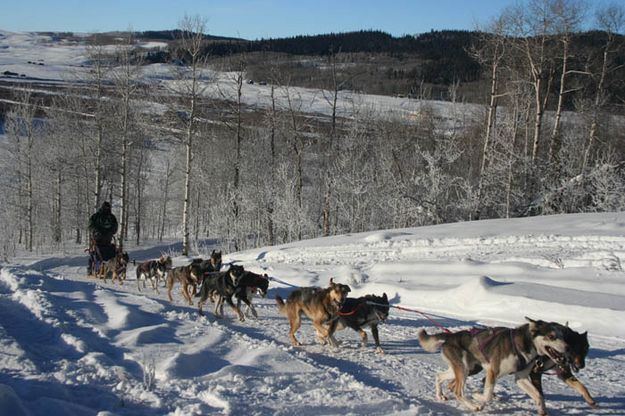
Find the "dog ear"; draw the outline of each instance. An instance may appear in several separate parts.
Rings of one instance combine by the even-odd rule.
[[[388,300],[387,294],[384,292],[383,294],[383,298],[384,300]]]
[[[528,317],[525,317],[525,318],[529,323],[529,327],[530,333],[535,334],[537,330],[537,326],[538,322]]]
[[[331,277],[329,281],[329,285],[332,285],[330,286],[334,285],[333,277]]]

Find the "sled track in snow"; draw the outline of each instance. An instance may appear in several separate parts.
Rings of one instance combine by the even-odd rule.
[[[500,238],[460,238],[388,240],[355,245],[344,244],[335,246],[309,247],[305,250],[287,249],[272,252],[261,260],[274,263],[332,265],[354,265],[373,262],[398,262],[410,260],[436,260],[442,258],[472,259],[476,261],[505,262],[523,262],[543,267],[557,268],[574,267],[591,267],[622,271],[625,266],[625,237],[601,236],[592,236],[574,237],[554,235],[526,235]],[[518,256],[519,251],[524,255]]]

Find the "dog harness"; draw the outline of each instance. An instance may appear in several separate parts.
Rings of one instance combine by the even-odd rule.
[[[487,331],[491,334],[487,338],[483,339],[478,338],[478,347],[483,356],[488,360],[488,356],[485,351],[488,345],[500,334],[504,331],[508,331],[513,352],[517,357],[517,371],[524,369],[530,364],[525,357],[519,350],[514,339],[514,334],[515,328],[495,327],[497,328],[477,328],[473,327],[469,332],[471,336],[477,336]]]

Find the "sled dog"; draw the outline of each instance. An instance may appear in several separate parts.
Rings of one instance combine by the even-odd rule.
[[[332,346],[338,346],[332,336],[331,338],[327,327],[324,325],[332,319],[340,309],[347,296],[351,290],[348,285],[334,283],[332,278],[327,288],[307,287],[295,290],[289,294],[286,303],[280,296],[276,296],[276,301],[280,312],[288,318],[290,325],[289,337],[293,346],[301,346],[301,344],[294,335],[301,326],[301,315],[304,314],[309,317],[312,321],[318,337],[322,345],[329,341]]]
[[[334,332],[349,327],[360,333],[363,348],[367,347],[367,335],[363,328],[369,326],[375,342],[377,353],[384,353],[380,345],[378,330],[378,324],[386,320],[389,314],[389,301],[385,292],[381,297],[372,294],[357,298],[346,298],[337,314],[331,322],[328,330],[329,336],[336,342],[333,337]]]
[[[564,338],[569,348],[567,352],[567,362],[563,365],[558,363],[546,356],[539,356],[530,374],[531,381],[541,394],[543,394],[542,385],[542,374],[555,368],[555,372],[558,377],[568,385],[582,395],[587,404],[594,408],[598,405],[592,397],[583,383],[578,380],[572,373],[577,372],[585,367],[585,359],[589,350],[589,346],[587,332],[581,334],[565,326],[564,331]]]
[[[101,278],[106,283],[107,278],[110,273],[112,275],[111,279],[113,284],[117,280],[121,286],[126,277],[127,266],[129,262],[129,257],[127,253],[118,250],[114,257],[102,263],[102,264],[97,275],[97,277]]]
[[[242,266],[233,265],[226,271],[207,274],[202,285],[200,293],[200,299],[198,303],[198,314],[203,315],[202,307],[212,294],[216,294],[218,299],[215,305],[214,314],[218,317],[222,316],[223,310],[222,306],[224,301],[228,303],[233,309],[237,315],[240,321],[244,321],[244,317],[240,309],[232,302],[232,296],[236,293],[238,281],[245,271]]]
[[[559,364],[565,365],[568,346],[564,336],[565,326],[552,322],[536,321],[526,318],[530,322],[515,328],[488,328],[430,335],[424,330],[419,331],[418,338],[423,349],[430,352],[441,350],[441,355],[450,368],[436,375],[436,395],[439,400],[446,400],[441,387],[444,382],[453,380],[454,392],[458,400],[471,410],[476,411],[481,409],[485,403],[492,399],[496,379],[505,375],[514,374],[518,386],[535,401],[539,415],[546,415],[544,397],[531,381],[530,374],[538,356],[545,356]],[[486,375],[483,393],[473,395],[481,404],[476,403],[464,396],[464,385],[468,376],[479,372],[482,368],[486,370]]]
[[[246,312],[251,312],[254,317],[258,318],[257,313],[252,303],[253,296],[257,294],[264,298],[267,294],[269,283],[269,279],[267,274],[262,275],[254,273],[250,271],[245,271],[240,277],[236,289],[235,296],[237,299],[237,308],[240,308],[241,301],[247,305]]]
[[[167,272],[172,268],[172,260],[170,256],[162,255],[159,259],[146,261],[139,264],[136,269],[137,286],[140,291],[141,289],[141,281],[143,281],[143,288],[145,289],[149,280],[154,290],[159,293],[158,287],[160,279],[165,279]]]

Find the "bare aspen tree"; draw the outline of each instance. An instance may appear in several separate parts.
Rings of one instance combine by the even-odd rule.
[[[124,40],[124,44],[117,46],[117,55],[120,65],[113,71],[113,75],[117,94],[120,100],[120,104],[117,108],[120,116],[121,161],[120,174],[120,207],[119,248],[123,250],[123,245],[128,236],[129,205],[128,196],[129,177],[128,164],[130,156],[130,150],[133,144],[131,136],[134,125],[132,103],[132,99],[136,96],[138,88],[138,80],[140,67],[138,62],[133,62],[133,56],[132,56],[134,45],[133,33],[129,32]]]
[[[146,173],[146,166],[148,162],[147,150],[143,146],[139,146],[136,157],[136,170],[135,174],[136,178],[135,189],[135,244],[140,245],[142,234],[142,227],[143,207],[145,183],[147,182]]]
[[[583,19],[584,3],[578,0],[551,0],[550,9],[553,17],[556,35],[562,45],[561,56],[561,68],[560,85],[554,119],[554,123],[550,138],[549,155],[548,159],[558,172],[560,166],[559,154],[562,146],[561,130],[561,120],[565,95],[578,90],[580,88],[569,88],[567,76],[572,74],[585,72],[576,70],[569,68],[569,64],[571,40],[572,35],[578,31]]]
[[[618,34],[625,26],[625,8],[619,5],[614,4],[597,9],[596,18],[599,28],[605,32],[606,38],[602,53],[601,66],[598,74],[594,74],[593,78],[597,79],[596,91],[593,101],[591,120],[587,143],[585,144],[582,162],[581,172],[584,173],[588,165],[590,154],[597,140],[598,120],[600,111],[606,100],[606,94],[605,85],[608,74],[615,69],[612,63],[612,56],[618,51],[615,41]]]
[[[243,113],[243,104],[242,100],[244,80],[246,68],[245,56],[238,56],[235,65],[236,70],[232,74],[229,80],[230,84],[225,88],[231,88],[231,92],[219,87],[219,94],[226,102],[230,102],[230,111],[234,116],[234,121],[230,122],[224,118],[224,125],[234,134],[234,150],[233,167],[232,190],[231,195],[229,195],[232,205],[231,213],[232,215],[232,230],[234,233],[233,241],[235,250],[239,250],[240,245],[239,240],[242,236],[240,232],[241,228],[241,209],[239,205],[241,197],[241,181],[242,149],[244,138],[244,129],[242,117]]]
[[[303,176],[304,168],[303,164],[304,146],[303,136],[300,130],[298,111],[302,102],[296,102],[293,89],[289,87],[290,82],[286,82],[282,87],[287,103],[288,112],[290,119],[290,131],[288,143],[293,155],[293,166],[295,170],[295,196],[297,204],[298,215],[302,215],[304,206],[303,199]],[[298,228],[297,233],[298,239],[302,239],[302,231],[301,223],[298,223]]]
[[[206,86],[201,83],[202,73],[206,60],[204,52],[206,23],[205,19],[197,15],[195,16],[186,16],[179,22],[180,35],[179,41],[180,62],[183,66],[178,67],[177,76],[178,81],[173,92],[178,95],[182,102],[183,114],[176,110],[179,120],[183,125],[183,135],[182,140],[185,150],[184,185],[184,193],[182,223],[183,235],[183,255],[188,255],[190,251],[190,226],[191,189],[193,158],[193,149],[199,128],[198,121],[199,101]]]
[[[333,163],[338,152],[337,143],[338,138],[337,133],[337,115],[339,94],[358,74],[353,74],[341,75],[339,72],[339,65],[340,49],[337,51],[331,50],[329,55],[330,79],[329,89],[322,91],[323,97],[331,108],[330,129],[325,145],[323,140],[319,140],[322,144],[319,150],[322,162],[321,170],[322,176],[321,186],[325,188],[323,192],[322,221],[322,231],[324,236],[330,236],[330,223],[331,225],[330,213],[332,209],[331,204],[333,196],[333,190],[335,186],[335,175],[333,167]]]
[[[271,108],[269,114],[269,127],[270,131],[269,135],[270,145],[270,172],[269,199],[267,209],[268,222],[267,224],[269,244],[274,245],[276,244],[274,220],[273,217],[275,206],[275,198],[276,192],[275,188],[276,184],[276,117],[277,119],[276,106],[275,89],[274,85],[271,85],[271,91],[270,95],[271,99]]]
[[[517,41],[512,43],[519,53],[519,57],[523,57],[529,73],[529,81],[533,88],[534,108],[534,117],[531,150],[531,163],[536,163],[540,146],[544,112],[547,98],[548,86],[543,85],[549,71],[550,52],[548,46],[548,41],[553,32],[553,24],[548,3],[549,0],[530,0],[526,6],[518,6],[509,10],[507,17],[511,30],[511,34]]]
[[[33,251],[35,222],[34,213],[34,191],[35,139],[41,134],[36,119],[37,110],[40,105],[39,100],[34,97],[32,89],[25,87],[16,92],[16,104],[6,117],[6,127],[7,135],[12,143],[12,151],[16,160],[18,202],[21,211],[20,220],[24,225],[20,234],[25,237],[19,239],[28,251]]]
[[[167,204],[169,197],[169,191],[173,170],[170,159],[166,157],[165,164],[165,168],[163,174],[162,182],[162,186],[163,196],[161,202],[162,203],[161,208],[159,212],[160,218],[158,237],[160,243],[163,239],[165,231],[165,227],[167,220]]]
[[[477,206],[476,211],[472,217],[479,220],[481,212],[485,170],[489,159],[489,151],[491,143],[491,137],[495,129],[495,125],[497,114],[498,99],[502,96],[499,92],[499,77],[500,67],[506,52],[506,40],[504,32],[504,28],[505,22],[503,18],[499,18],[492,23],[485,38],[482,39],[483,45],[480,50],[474,50],[473,54],[483,66],[489,65],[490,71],[490,91],[488,104],[480,166],[478,174],[477,199]]]
[[[97,210],[102,199],[103,175],[103,169],[102,162],[105,143],[105,126],[108,108],[105,101],[107,80],[109,75],[110,67],[109,58],[106,52],[105,47],[99,35],[95,35],[92,41],[87,47],[87,55],[91,62],[91,69],[89,73],[88,81],[93,87],[93,113],[95,118],[96,130],[96,134],[94,150],[94,166],[92,167],[94,175],[93,210]]]

